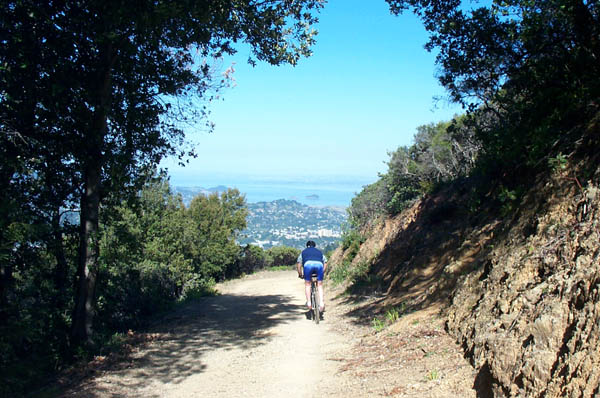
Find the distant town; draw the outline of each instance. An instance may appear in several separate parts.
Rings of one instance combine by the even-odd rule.
[[[242,232],[242,236],[239,240],[241,244],[254,244],[264,248],[281,245],[302,248],[308,239],[316,240],[318,246],[323,248],[337,244],[340,240],[343,226],[347,220],[345,209],[333,207],[314,207],[301,204],[293,200],[280,199],[270,202],[248,203],[249,214],[247,220],[248,228]]]
[[[244,245],[250,244],[259,246],[265,249],[275,246],[286,246],[302,248],[309,239],[314,240],[319,248],[329,250],[338,246],[344,226],[347,222],[347,214],[345,208],[337,207],[320,207],[304,205],[294,200],[279,199],[271,202],[248,203],[247,227],[240,235],[238,239],[239,244]],[[213,192],[222,192],[228,188],[222,186],[207,189],[201,188],[175,187],[175,192],[181,194],[186,207],[197,194],[209,194]]]

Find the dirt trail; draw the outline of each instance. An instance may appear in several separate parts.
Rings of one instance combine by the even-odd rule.
[[[65,393],[61,397],[144,397],[159,398],[190,397],[347,397],[383,396],[438,397],[474,397],[470,379],[472,370],[464,360],[458,349],[441,328],[439,321],[429,318],[420,324],[411,321],[393,325],[385,335],[375,333],[370,325],[352,316],[355,305],[340,298],[330,299],[334,294],[326,290],[327,311],[324,320],[318,326],[305,317],[303,285],[294,271],[260,273],[217,286],[222,295],[205,299],[187,306],[162,319],[146,336],[150,343],[138,345],[126,358],[98,366],[91,375]],[[435,369],[435,378],[430,369]]]
[[[341,335],[332,331],[324,320],[318,326],[306,318],[302,283],[294,271],[286,272],[264,272],[220,285],[218,289],[222,294],[190,305],[163,319],[153,332],[157,339],[145,348],[132,354],[129,360],[87,381],[65,395],[69,397],[217,397],[315,397],[320,395],[319,388],[335,379],[338,363],[327,359],[330,353],[346,343]]]

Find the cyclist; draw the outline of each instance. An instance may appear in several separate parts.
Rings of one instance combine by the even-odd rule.
[[[319,307],[320,312],[324,312],[324,301],[323,280],[324,272],[327,266],[327,260],[325,256],[316,246],[315,241],[309,240],[306,244],[306,248],[301,252],[297,260],[297,267],[298,275],[301,279],[304,275],[305,284],[306,304],[309,310],[312,309],[310,296],[311,290],[311,274],[316,271],[317,274],[317,282],[319,298]]]

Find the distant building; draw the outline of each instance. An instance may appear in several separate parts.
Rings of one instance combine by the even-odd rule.
[[[334,230],[328,229],[319,229],[317,232],[318,236],[321,237],[338,237],[341,235],[337,232],[332,231]]]

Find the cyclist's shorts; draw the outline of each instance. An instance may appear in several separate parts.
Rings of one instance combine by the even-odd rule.
[[[312,272],[315,271],[317,272],[317,277],[318,281],[322,281],[324,276],[324,272],[323,263],[319,261],[315,261],[309,260],[304,265],[304,277],[305,281],[310,281]]]

